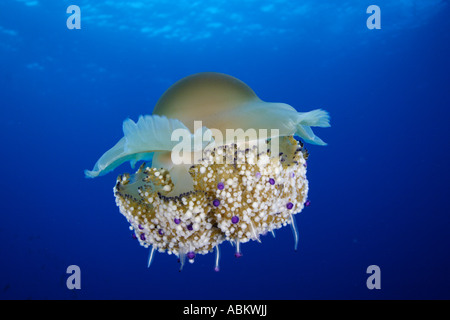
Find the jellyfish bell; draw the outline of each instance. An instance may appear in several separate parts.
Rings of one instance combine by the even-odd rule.
[[[243,82],[235,78],[225,74],[205,72],[188,76],[178,81],[169,88],[160,98],[156,104],[154,109],[153,114],[181,120],[192,132],[193,128],[193,121],[201,119],[206,127],[210,128],[227,129],[231,127],[225,127],[222,119],[218,117],[219,114],[224,115],[235,109],[238,109],[247,103],[253,101],[260,101],[252,89]]]
[[[180,120],[193,132],[194,128],[194,121],[201,120],[204,126],[208,128],[214,128],[224,132],[228,129],[279,129],[281,137],[298,133],[305,141],[321,145],[326,144],[313,134],[309,128],[301,127],[320,126],[324,127],[329,126],[328,116],[326,112],[321,110],[305,113],[298,112],[292,107],[284,103],[271,103],[262,101],[249,86],[240,80],[226,74],[207,72],[192,75],[179,80],[166,91],[157,102],[153,114]]]
[[[116,201],[121,213],[127,218],[141,245],[152,248],[149,260],[153,258],[155,250],[177,255],[183,266],[186,256],[192,262],[197,254],[204,254],[216,249],[216,270],[218,266],[219,245],[225,240],[236,244],[236,257],[241,256],[240,245],[250,240],[259,240],[260,235],[290,224],[296,236],[294,214],[301,211],[307,198],[308,184],[306,177],[306,163],[307,153],[302,144],[292,137],[298,136],[304,141],[312,144],[325,145],[323,141],[314,134],[310,126],[329,127],[329,118],[327,112],[320,110],[299,113],[290,105],[283,103],[271,103],[261,100],[249,86],[234,77],[218,73],[200,73],[183,78],[171,86],[159,99],[151,116],[141,116],[136,123],[130,119],[125,120],[123,126],[124,137],[98,160],[92,171],[85,171],[87,177],[95,177],[111,171],[128,160],[133,165],[140,160],[151,162],[151,167],[143,164],[134,175],[124,174],[118,177],[114,190]],[[183,155],[183,162],[174,161],[174,153],[180,144],[173,134],[180,131],[194,141]]]

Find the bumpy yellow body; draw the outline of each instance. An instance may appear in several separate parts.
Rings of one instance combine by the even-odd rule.
[[[307,198],[308,184],[306,177],[306,164],[307,152],[293,137],[283,137],[279,155],[273,155],[269,152],[257,153],[257,148],[245,149],[235,144],[214,149],[203,158],[200,164],[192,166],[189,171],[194,181],[194,191],[174,197],[166,197],[173,187],[169,172],[164,169],[159,169],[142,166],[133,176],[125,175],[119,176],[114,190],[117,204],[121,212],[131,225],[141,245],[145,247],[153,246],[160,252],[166,251],[170,254],[183,255],[189,253],[196,253],[206,254],[225,240],[242,243],[252,240],[258,240],[261,235],[292,223],[292,215],[301,211]]]

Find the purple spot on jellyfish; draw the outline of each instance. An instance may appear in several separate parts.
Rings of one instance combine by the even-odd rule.
[[[238,216],[234,216],[231,218],[231,222],[234,224],[238,223],[239,221],[239,217]]]
[[[225,185],[224,184],[223,182],[219,182],[217,186],[217,189],[222,190],[223,190]]]
[[[164,231],[161,229],[158,230],[159,235],[164,235]]]
[[[270,184],[273,185],[275,184],[275,180],[272,178],[270,178],[269,181]]]
[[[186,255],[189,260],[190,258],[190,260],[195,258],[195,253],[193,252],[188,252]]]
[[[213,205],[216,207],[218,207],[220,204],[220,200],[216,199],[213,201]]]
[[[305,207],[309,207],[311,204],[310,200],[307,200],[304,204]]]
[[[146,239],[145,234],[141,233],[143,234],[140,234],[140,239],[143,241],[147,240]]]
[[[179,224],[181,222],[180,219],[176,218],[174,218],[174,220],[175,224]]]
[[[260,172],[256,172],[255,176],[257,179],[261,178],[261,173]]]
[[[289,202],[289,204],[288,202],[286,206],[288,210],[291,210],[293,207],[293,203]]]

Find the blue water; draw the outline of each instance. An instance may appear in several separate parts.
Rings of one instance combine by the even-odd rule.
[[[3,0],[0,4],[0,116],[1,122],[0,299],[443,299],[450,299],[450,210],[449,197],[450,35],[449,2],[437,0],[367,1],[359,0],[339,1],[235,0],[205,1],[177,0],[171,1]],[[222,244],[221,272],[214,272],[214,254],[197,257],[194,264],[187,264],[180,274],[176,257],[157,253],[150,269],[146,269],[148,252],[133,239],[127,223],[114,203],[113,188],[117,174],[132,171],[127,163],[106,176],[85,180],[83,169],[91,169],[97,158],[122,136],[122,121],[128,117],[136,120],[140,114],[150,114],[160,95],[179,78],[202,71],[224,72],[245,81],[265,101],[289,103],[302,111],[323,108],[330,112],[332,127],[315,129],[328,146],[309,146],[308,174],[311,205],[296,217],[301,240],[297,253],[289,226],[278,231],[275,239],[269,235],[261,241],[242,244],[243,258],[235,259],[233,246]],[[81,290],[69,290],[66,286],[68,265],[78,265],[81,270]],[[381,8],[381,29],[368,30],[366,8],[374,3]],[[81,8],[81,29],[67,29],[67,6],[74,4]],[[381,289],[369,290],[366,285],[368,265],[380,266]]]

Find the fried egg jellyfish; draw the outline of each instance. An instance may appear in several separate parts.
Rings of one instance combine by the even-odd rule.
[[[179,257],[182,269],[186,259],[193,263],[196,255],[216,251],[215,270],[219,271],[220,243],[230,241],[236,248],[235,257],[241,257],[241,244],[253,240],[260,241],[260,236],[291,224],[297,249],[298,236],[294,216],[307,205],[308,182],[306,178],[306,162],[308,154],[301,141],[294,139],[294,135],[311,144],[326,145],[323,141],[314,134],[311,127],[330,127],[328,112],[319,109],[308,112],[297,112],[292,106],[282,103],[270,103],[262,101],[249,86],[234,77],[218,73],[200,73],[183,78],[171,86],[159,99],[152,115],[140,116],[137,122],[127,118],[123,124],[124,137],[101,157],[91,171],[85,170],[85,176],[92,178],[106,174],[128,160],[133,167],[138,161],[145,161],[135,174],[122,174],[117,178],[114,193],[120,212],[125,216],[141,245],[150,249],[149,267],[156,251],[173,254]],[[184,148],[181,157],[175,157],[175,151],[180,144],[179,136],[173,134],[177,132],[187,133],[189,148]]]

